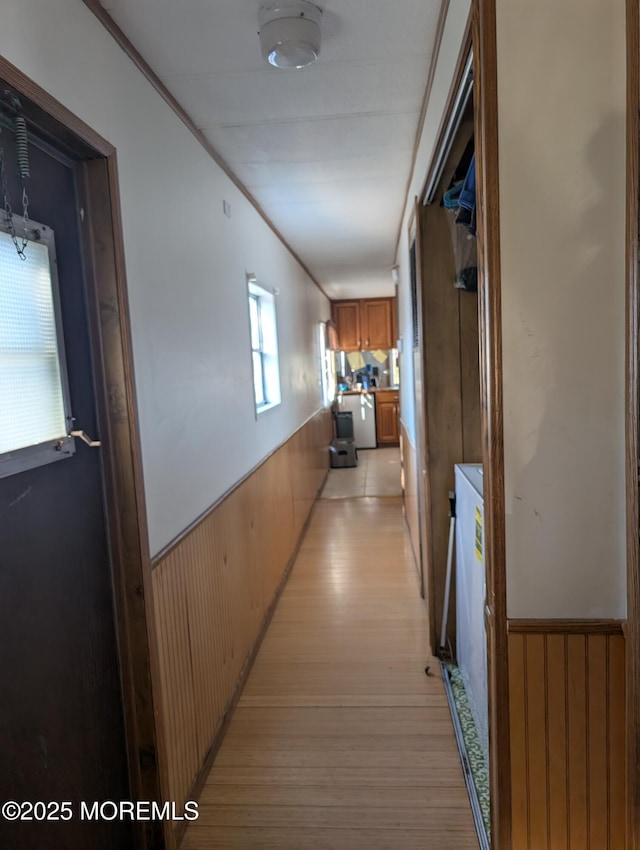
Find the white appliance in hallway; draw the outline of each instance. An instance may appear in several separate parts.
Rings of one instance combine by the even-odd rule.
[[[480,742],[488,764],[488,693],[486,636],[484,615],[485,609],[486,585],[484,559],[484,524],[483,469],[481,464],[464,464],[455,466],[456,517],[456,589],[457,661],[464,683]]]
[[[353,417],[354,435],[355,444],[357,449],[377,448],[375,409],[375,399],[372,393],[361,392],[363,393],[338,394],[338,403],[341,411],[351,412]]]

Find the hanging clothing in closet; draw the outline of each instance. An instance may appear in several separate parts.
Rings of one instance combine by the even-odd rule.
[[[448,217],[451,227],[456,272],[455,287],[470,292],[477,292],[476,208],[475,154],[473,154],[464,179],[456,181],[443,196],[441,204],[448,212]]]
[[[459,212],[456,222],[465,227],[472,236],[476,236],[476,186],[475,163],[475,152],[472,158],[458,198]]]

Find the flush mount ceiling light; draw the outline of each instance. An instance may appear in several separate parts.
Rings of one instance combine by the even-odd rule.
[[[278,68],[296,69],[308,66],[318,58],[321,38],[320,25],[323,10],[307,0],[279,0],[259,9],[260,40],[263,56],[268,63]]]

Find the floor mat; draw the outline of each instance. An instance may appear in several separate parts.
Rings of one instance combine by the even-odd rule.
[[[490,790],[488,765],[486,760],[484,751],[480,743],[464,684],[463,678],[457,665],[449,663],[443,665],[447,674],[456,713],[458,718],[466,757],[478,805],[487,839],[490,839]]]

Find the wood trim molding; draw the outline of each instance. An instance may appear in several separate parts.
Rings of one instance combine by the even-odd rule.
[[[239,179],[230,167],[215,149],[202,131],[197,126],[189,114],[172,94],[125,34],[99,0],[82,0],[88,9],[96,16],[123,51],[196,139],[208,154],[255,209],[264,221],[324,296],[329,297],[307,266],[270,219],[258,202]]]
[[[229,488],[211,505],[184,529],[161,550],[152,557],[151,561],[152,569],[163,560],[187,537],[192,533],[195,528],[203,522],[225,501],[250,478],[275,454],[289,442],[313,420],[323,413],[330,415],[329,409],[321,408],[316,411],[310,416],[291,434],[274,448],[251,469]]]
[[[411,306],[416,312],[418,339],[412,340],[410,349],[414,370],[414,407],[416,419],[416,430],[415,437],[416,447],[417,489],[419,524],[419,572],[421,597],[425,599],[429,616],[429,638],[431,651],[435,655],[437,644],[437,636],[435,630],[436,617],[433,567],[431,551],[432,545],[427,532],[427,517],[431,516],[431,494],[427,478],[429,463],[428,429],[426,418],[426,404],[424,350],[424,317],[423,294],[424,289],[423,272],[421,218],[418,198],[415,196],[411,228],[414,232],[409,244],[410,250],[413,245],[415,256],[415,305]],[[415,349],[416,340],[419,344]]]
[[[590,634],[623,636],[625,632],[625,621],[620,620],[594,619],[508,619],[508,634],[575,634],[586,635]]]
[[[106,435],[104,468],[111,481],[106,490],[114,566],[114,585],[120,646],[127,735],[132,753],[130,769],[141,799],[161,800],[162,741],[156,739],[155,713],[159,708],[151,690],[155,675],[155,661],[153,627],[154,617],[150,578],[146,509],[142,481],[130,334],[118,189],[116,155],[106,158],[93,159],[83,163],[78,174],[85,208],[87,265],[95,282],[94,338],[103,340],[96,357],[106,380],[96,382],[96,392]],[[145,826],[145,847],[162,847],[161,828]]]
[[[104,157],[113,156],[115,147],[110,143],[7,60],[0,55],[0,79],[13,89],[23,98],[28,99],[23,104],[25,117],[30,125],[47,137],[55,136],[57,142],[62,144],[73,158],[88,158],[97,154]]]
[[[640,331],[639,326],[640,298],[638,274],[640,227],[639,215],[640,193],[639,141],[640,133],[640,13],[637,0],[627,0],[627,147],[626,170],[627,202],[626,231],[626,457],[627,576],[626,730],[627,742],[627,843],[629,850],[640,850],[640,577],[640,513],[639,477],[640,469],[639,427],[640,423],[639,394]]]
[[[424,127],[428,105],[432,90],[448,12],[451,0],[441,0],[441,5],[437,25],[433,51],[429,67],[421,109],[419,117],[411,163],[409,170],[406,188],[404,196],[403,213],[399,224],[395,247],[394,255],[397,259],[402,232],[404,215],[409,200],[411,187],[415,169],[420,142]]]
[[[473,0],[472,11],[473,30],[475,138],[477,198],[480,350],[480,368],[485,506],[485,562],[487,573],[488,612],[490,731],[490,778],[492,805],[492,847],[501,850],[511,850],[511,774],[509,684],[509,657],[507,623],[504,469],[500,224],[497,37],[496,30],[496,0]]]

